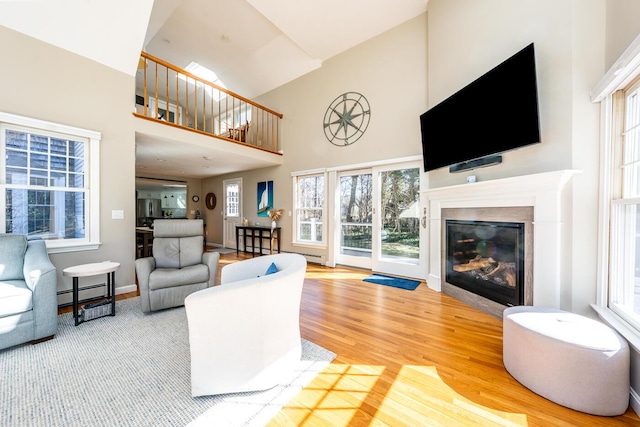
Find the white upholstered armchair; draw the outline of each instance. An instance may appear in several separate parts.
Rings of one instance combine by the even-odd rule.
[[[299,322],[300,301],[306,268],[306,259],[298,254],[274,254],[241,261],[224,266],[221,271],[221,285],[190,294],[185,300],[190,342],[192,396],[197,396],[263,390],[276,386],[285,373],[294,369],[301,356],[301,340]],[[278,271],[267,275],[272,262]]]
[[[143,312],[147,312],[174,307],[182,306],[186,296],[194,292],[213,286],[216,278],[220,254],[216,252],[204,252],[203,220],[173,219],[154,220],[153,256],[136,259],[135,265],[140,294],[141,307]]]

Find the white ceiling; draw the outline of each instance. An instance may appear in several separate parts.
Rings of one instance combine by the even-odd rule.
[[[323,61],[388,30],[426,11],[427,0],[188,0],[167,0],[154,3],[145,48],[146,52],[183,68],[193,60],[215,71],[230,90],[252,99],[321,66]]]
[[[143,43],[154,0],[111,0],[107,1],[87,0],[37,0],[23,1],[0,1],[0,25],[28,35],[131,75],[135,74],[139,56]]]
[[[323,61],[384,32],[426,11],[428,0],[124,0],[32,0],[28,1],[0,1],[0,24],[91,59],[128,74],[135,76],[140,50],[183,68],[193,60],[214,70],[229,89],[247,98],[253,99],[322,66]],[[178,155],[167,159],[162,169],[164,174],[174,174],[196,156],[220,158],[220,152],[203,153],[201,146],[184,146]],[[137,156],[156,155],[158,151],[167,153],[178,141],[137,138]],[[207,172],[198,171],[195,175],[183,170],[184,176],[203,177],[229,172],[211,164]],[[266,167],[268,163],[251,163],[255,160],[241,161],[237,168]],[[154,146],[145,149],[141,144]]]

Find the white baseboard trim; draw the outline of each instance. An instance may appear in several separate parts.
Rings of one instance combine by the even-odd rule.
[[[115,289],[115,294],[117,295],[126,293],[135,292],[137,291],[137,285],[133,284],[129,285],[128,285],[117,287]]]
[[[630,405],[631,407],[638,416],[640,416],[640,395],[632,388],[631,387],[630,396]]]

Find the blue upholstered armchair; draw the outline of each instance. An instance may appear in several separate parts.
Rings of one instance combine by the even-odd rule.
[[[25,235],[17,234],[0,234],[0,350],[27,342],[39,342],[53,337],[57,331],[57,280],[56,269],[49,259],[44,240],[28,241]]]

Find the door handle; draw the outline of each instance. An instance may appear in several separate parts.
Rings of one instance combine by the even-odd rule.
[[[421,219],[421,223],[422,227],[426,229],[427,225],[426,226],[427,221],[427,218],[425,214]]]

